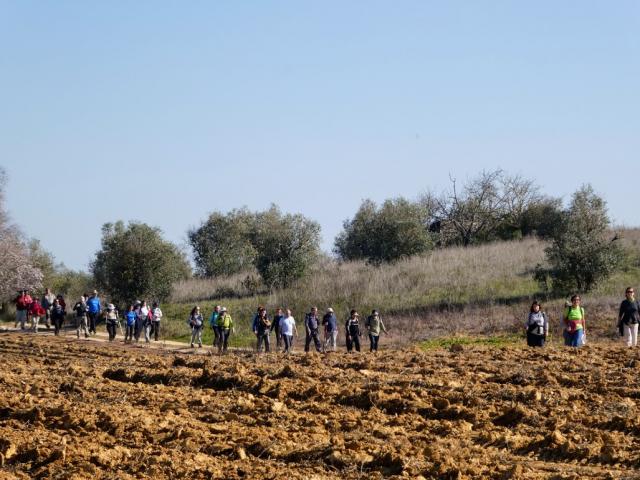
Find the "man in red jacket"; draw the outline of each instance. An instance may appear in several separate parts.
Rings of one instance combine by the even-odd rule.
[[[32,303],[30,307],[28,312],[30,317],[31,317],[31,321],[32,327],[35,333],[37,334],[39,321],[42,317],[46,316],[46,312],[40,303],[38,299],[35,299]]]
[[[18,292],[19,294],[15,300],[16,310],[16,318],[15,329],[20,324],[21,329],[24,330],[27,319],[29,309],[33,301],[31,297],[26,289],[25,289]]]

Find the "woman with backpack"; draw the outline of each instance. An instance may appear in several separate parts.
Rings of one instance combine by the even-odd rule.
[[[202,346],[202,333],[204,322],[199,306],[195,306],[192,310],[189,317],[189,324],[192,331],[190,345],[193,349],[195,340],[199,341],[198,342],[198,347],[201,348]]]
[[[534,301],[531,306],[525,325],[528,346],[533,347],[540,347],[544,346],[548,334],[549,326],[548,318],[546,313],[542,311],[541,306],[538,301]]]
[[[635,298],[635,290],[631,287],[627,287],[625,294],[625,298],[620,305],[618,323],[618,327],[628,347],[637,347],[638,324],[640,323],[640,304]]]
[[[575,347],[583,346],[586,329],[585,316],[584,308],[581,305],[581,299],[579,295],[575,294],[571,298],[571,305],[563,312],[563,322],[565,333],[565,345]]]
[[[219,354],[222,348],[222,352],[227,352],[229,338],[231,333],[234,332],[233,321],[231,316],[227,311],[226,307],[221,307],[220,314],[217,320],[217,323],[220,329],[220,333],[221,337],[218,346],[218,352]]]
[[[345,324],[346,337],[346,341],[347,351],[351,352],[355,346],[356,352],[360,352],[360,341],[361,333],[359,321],[359,315],[356,310],[351,310],[350,315]]]

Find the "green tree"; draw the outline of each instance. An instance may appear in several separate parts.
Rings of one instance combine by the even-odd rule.
[[[391,262],[401,258],[423,253],[433,248],[432,235],[428,232],[429,212],[424,204],[401,198],[386,200],[379,209],[372,200],[364,200],[353,218],[344,222],[342,231],[335,240],[334,251],[341,259],[346,260],[365,259],[372,263]]]
[[[126,227],[121,220],[114,224],[108,223],[103,226],[101,250],[97,252],[90,268],[98,287],[106,291],[114,301],[122,305],[135,299],[150,298],[163,300],[169,297],[174,282],[190,276],[190,267],[183,253],[173,244],[163,239],[160,229],[142,223],[130,222]]]
[[[535,273],[536,279],[542,283],[544,287],[560,294],[567,294],[573,292],[587,292],[619,268],[623,252],[615,241],[617,237],[611,235],[609,228],[610,222],[607,213],[606,202],[596,194],[591,186],[587,185],[575,192],[569,207],[563,214],[561,222],[550,236],[551,245],[545,250],[549,268],[538,266]]]
[[[256,251],[251,241],[251,237],[255,221],[255,215],[244,208],[231,211],[227,214],[216,212],[211,213],[209,217],[200,227],[189,230],[187,234],[189,242],[193,250],[195,264],[197,273],[202,276],[209,277],[221,275],[228,275],[252,269],[256,256]]]
[[[287,287],[294,281],[305,276],[308,270],[318,257],[320,236],[320,225],[316,222],[308,219],[300,214],[282,214],[277,206],[273,205],[270,209],[256,215],[252,237],[252,242],[256,252],[255,266],[266,285],[270,287]]]

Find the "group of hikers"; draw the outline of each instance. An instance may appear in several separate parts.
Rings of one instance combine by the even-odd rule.
[[[50,329],[53,323],[55,336],[59,334],[64,324],[67,313],[67,306],[62,294],[53,295],[48,287],[41,299],[33,298],[26,289],[19,291],[15,300],[16,312],[15,328],[26,329],[29,323],[33,331],[37,333],[40,321],[44,320],[46,328]],[[108,303],[104,309],[96,289],[92,294],[83,294],[70,310],[74,313],[76,333],[78,339],[83,333],[86,338],[97,333],[96,327],[102,318],[105,322],[109,341],[114,341],[118,330],[123,331],[118,310],[112,303]],[[124,316],[125,322],[125,343],[138,342],[143,331],[145,340],[148,344],[153,336],[155,341],[159,341],[160,329],[160,324],[163,314],[157,303],[153,303],[151,309],[145,301],[136,301],[128,307]]]
[[[67,315],[65,299],[61,294],[54,295],[48,287],[40,299],[32,297],[27,290],[20,290],[15,300],[16,310],[16,328],[26,329],[28,323],[36,334],[42,319],[49,330],[53,324],[55,335],[59,335]],[[264,307],[259,306],[253,318],[251,329],[256,338],[255,348],[257,352],[271,352],[271,333],[275,336],[276,350],[288,353],[292,350],[294,339],[298,337],[296,322],[290,309],[277,308],[271,317]],[[77,337],[95,335],[97,324],[104,318],[110,342],[115,341],[117,329],[122,331],[118,309],[110,302],[104,308],[96,290],[91,295],[84,293],[71,309],[74,314]],[[143,332],[146,343],[159,340],[163,313],[156,301],[149,307],[145,300],[130,304],[123,315],[125,322],[124,343],[138,343]],[[336,351],[339,331],[338,320],[333,309],[329,307],[323,315],[318,314],[318,308],[314,306],[305,314],[303,324],[305,335],[304,351],[309,353],[312,342],[317,352]],[[565,306],[561,319],[564,344],[573,347],[580,347],[586,343],[586,319],[580,296],[576,293]],[[640,303],[636,300],[634,288],[628,287],[619,310],[617,327],[627,346],[637,347],[640,319]],[[533,301],[524,326],[528,345],[534,347],[543,347],[549,334],[549,318],[538,301]],[[220,353],[228,350],[230,335],[235,332],[233,320],[226,307],[216,306],[209,318],[209,324],[214,334],[213,345]],[[352,309],[343,325],[347,351],[360,351],[362,332],[359,313]],[[388,332],[378,310],[374,309],[363,323],[368,335],[370,352],[377,352],[380,334]],[[195,306],[191,311],[187,322],[191,332],[190,347],[202,347],[202,337],[205,321],[199,306]]]
[[[571,296],[571,302],[566,304],[562,314],[562,328],[564,345],[574,347],[580,347],[586,343],[586,325],[585,310],[581,304],[581,298],[577,293]],[[633,287],[627,287],[625,291],[625,299],[621,302],[618,314],[617,325],[618,332],[628,347],[636,347],[638,339],[638,326],[640,322],[640,304],[635,297],[635,291]],[[534,301],[531,306],[529,314],[525,323],[525,328],[528,346],[541,347],[545,344],[549,331],[549,322],[548,315],[542,310],[542,306],[538,301]]]
[[[276,351],[291,352],[294,340],[298,335],[297,325],[290,309],[277,308],[271,317],[264,306],[259,306],[252,320],[252,331],[256,338],[256,352],[271,352],[271,333],[275,335]],[[338,321],[333,309],[329,307],[321,318],[318,312],[318,308],[314,306],[304,317],[305,341],[304,351],[309,352],[312,341],[317,352],[337,351]],[[229,337],[233,331],[233,320],[225,307],[216,306],[209,319],[209,324],[214,333],[213,345],[220,351],[227,351]],[[360,315],[356,310],[352,310],[344,325],[347,351],[361,351],[360,339],[363,333],[360,327]],[[388,333],[377,309],[373,310],[366,320],[364,325],[368,333],[371,353],[378,350],[380,332]],[[192,333],[190,346],[194,349],[196,343],[202,348],[202,333],[204,326],[204,319],[199,306],[194,306],[187,321]],[[321,327],[325,338],[320,338]]]

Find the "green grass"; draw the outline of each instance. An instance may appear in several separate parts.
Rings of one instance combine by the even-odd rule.
[[[523,336],[515,334],[501,334],[501,335],[481,337],[483,336],[465,336],[445,337],[437,338],[419,342],[419,347],[425,350],[448,349],[453,345],[472,346],[504,347],[507,346],[526,346],[526,342]]]

